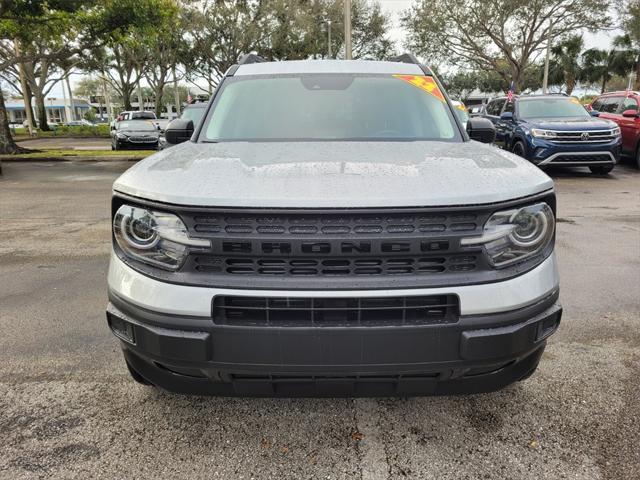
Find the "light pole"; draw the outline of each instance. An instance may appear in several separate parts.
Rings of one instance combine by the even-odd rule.
[[[327,20],[328,32],[328,47],[327,49],[328,53],[327,54],[329,59],[333,58],[332,57],[331,42],[331,24],[332,24],[331,20]]]
[[[549,26],[548,30],[546,52],[544,69],[543,84],[543,93],[547,95],[548,87],[549,66],[550,54],[551,41],[552,27],[552,18],[549,21]]]
[[[345,38],[345,59],[350,60],[352,59],[352,49],[351,26],[351,0],[344,0],[344,16]]]

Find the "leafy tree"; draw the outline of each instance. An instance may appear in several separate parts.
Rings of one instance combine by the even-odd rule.
[[[269,2],[263,12],[267,20],[269,35],[265,44],[256,50],[266,58],[273,60],[324,58],[328,52],[328,20],[332,26],[332,40],[331,50],[334,57],[344,57],[344,17],[342,1],[326,1],[320,0],[312,1],[300,0],[294,1],[274,0]],[[383,59],[393,54],[392,42],[386,37],[391,26],[388,17],[384,16],[378,3],[372,3],[365,0],[355,0],[352,4],[352,56],[356,59]]]
[[[575,87],[577,82],[583,78],[584,71],[581,64],[581,54],[584,43],[581,35],[575,35],[552,47],[551,51],[553,56],[549,66],[549,83],[562,85],[564,84],[567,95],[571,95]]]
[[[255,52],[269,60],[285,60],[315,58],[324,58],[328,50],[327,40],[327,21],[332,22],[332,52],[337,58],[344,54],[343,4],[341,0],[304,0],[236,1],[220,0],[216,2],[195,4],[189,13],[189,36],[193,39],[192,50],[198,53],[187,67],[190,73],[187,79],[191,81],[204,78],[212,92],[227,69],[238,61],[243,54]],[[353,58],[381,59],[392,55],[392,45],[387,36],[390,27],[389,19],[382,14],[379,4],[356,0],[352,4]]]
[[[620,10],[623,30],[628,38],[630,46],[635,52],[635,89],[640,91],[640,0],[625,0],[621,3]]]
[[[612,48],[608,50],[604,50],[593,48],[585,51],[582,55],[584,65],[585,77],[589,82],[601,84],[601,94],[606,91],[607,84],[614,75],[626,76],[627,77],[634,67],[636,58],[629,36],[615,36]]]
[[[402,22],[408,33],[407,47],[433,62],[445,62],[456,67],[495,71],[508,83],[514,81],[517,91],[522,88],[527,69],[538,59],[545,47],[549,36],[549,21],[553,22],[552,38],[561,38],[583,28],[589,28],[596,23],[602,28],[609,26],[611,21],[606,13],[610,0],[451,0],[444,2],[440,0],[418,0],[409,11],[404,13]]]
[[[186,30],[185,17],[180,12],[173,1],[168,0],[162,3],[162,25],[158,28],[154,29],[153,34],[146,37],[144,43],[148,52],[148,63],[145,77],[154,92],[155,110],[156,115],[160,117],[164,103],[164,91],[170,76],[174,76],[174,81],[178,80],[175,76],[178,64],[188,53],[187,43],[184,36]]]
[[[189,74],[188,79],[193,82],[195,78],[207,81],[210,93],[217,85],[219,80],[229,67],[236,63],[241,55],[254,51],[263,44],[268,35],[266,24],[266,17],[262,3],[245,0],[232,1],[228,0],[219,0],[215,2],[198,4],[187,12],[186,19],[189,25],[189,35],[193,40],[192,49],[199,54],[194,56],[188,66]]]
[[[68,66],[69,62],[88,58],[116,35],[134,25],[144,25],[154,16],[155,8],[154,0],[49,0],[45,1],[33,0],[0,0],[0,43],[8,48],[0,48],[0,72],[4,72],[11,65],[48,62],[51,66],[63,63]],[[13,153],[18,149],[11,137],[4,104],[4,99],[0,97],[0,153]],[[14,43],[18,41],[22,48],[17,55]],[[46,124],[46,118],[41,119],[41,127]],[[37,103],[38,92],[33,91]],[[29,99],[31,95],[26,95],[24,99]],[[40,80],[39,87],[44,84]]]
[[[86,111],[83,118],[91,122],[95,122],[97,119],[97,117],[96,112],[94,108],[91,108]]]

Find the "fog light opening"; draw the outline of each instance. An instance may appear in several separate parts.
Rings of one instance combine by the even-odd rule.
[[[135,338],[133,325],[123,319],[116,316],[110,313],[107,313],[107,318],[109,326],[115,336],[126,342],[131,344],[135,344]]]

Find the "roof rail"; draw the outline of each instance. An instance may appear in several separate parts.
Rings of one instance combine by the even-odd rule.
[[[413,54],[405,53],[398,56],[390,58],[389,61],[394,62],[414,64],[418,65],[423,71],[427,75],[433,75],[430,68],[420,63],[420,61]]]
[[[238,64],[239,65],[245,65],[257,63],[261,63],[266,62],[266,60],[258,55],[256,54],[250,53],[244,55],[239,59]]]

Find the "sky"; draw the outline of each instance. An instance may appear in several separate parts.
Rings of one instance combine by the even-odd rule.
[[[403,44],[406,34],[405,30],[400,25],[400,19],[402,12],[406,11],[410,7],[414,0],[377,0],[385,14],[391,18],[392,26],[389,36],[396,44],[397,49],[400,54],[403,50]],[[607,32],[599,32],[595,33],[584,32],[585,49],[590,48],[607,48],[611,45],[613,37],[622,33],[618,30],[614,30]],[[49,97],[62,97],[62,84],[58,83],[50,92]],[[83,75],[73,74],[70,78],[73,90],[76,84]]]

